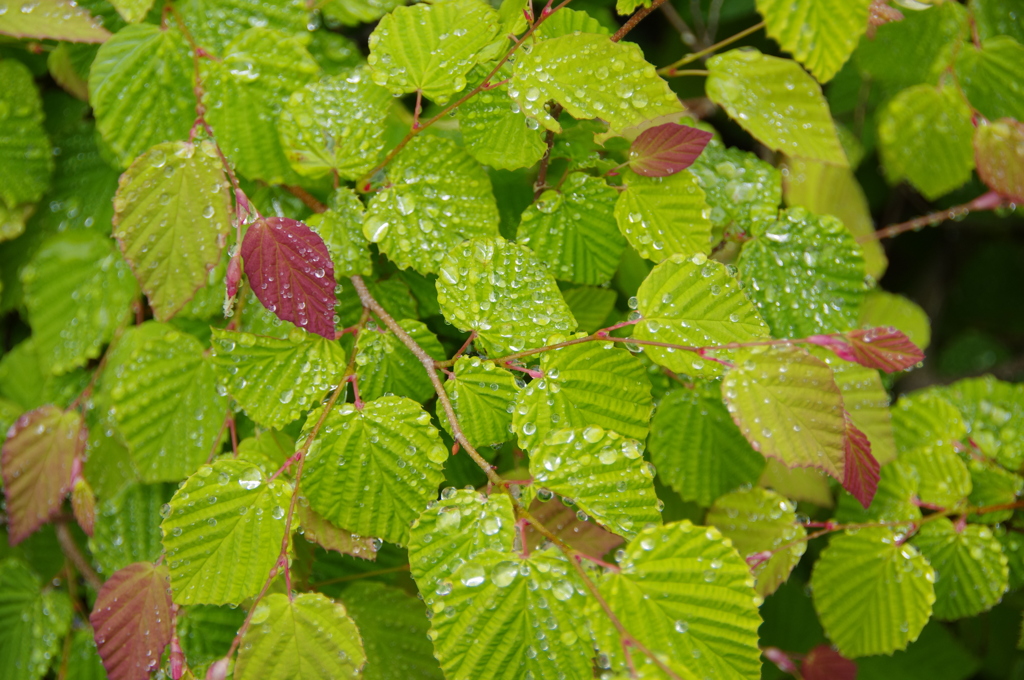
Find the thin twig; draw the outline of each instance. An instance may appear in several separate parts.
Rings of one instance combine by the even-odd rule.
[[[654,0],[650,6],[642,8],[634,13],[625,24],[622,25],[611,37],[611,42],[618,42],[628,34],[639,22],[667,1],[665,0]]]
[[[59,523],[54,527],[61,550],[64,555],[82,575],[85,580],[93,589],[98,591],[103,586],[103,580],[92,567],[75,542],[66,523]]]
[[[701,51],[690,54],[669,65],[658,70],[659,75],[672,76],[678,67],[691,63],[721,48],[739,40],[757,31],[764,27],[764,22],[762,21]]]
[[[857,241],[861,243],[888,238],[907,232],[918,230],[927,226],[937,226],[945,221],[962,219],[973,211],[993,210],[1004,205],[1003,199],[994,192],[988,192],[967,203],[931,213],[903,222],[891,225],[857,238]]]

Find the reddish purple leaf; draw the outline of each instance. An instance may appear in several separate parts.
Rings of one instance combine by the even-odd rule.
[[[245,272],[256,296],[266,308],[283,320],[288,321],[308,331],[333,339],[335,334],[334,318],[335,294],[334,268],[327,248],[321,237],[300,221],[285,218],[271,217],[258,219],[249,229],[243,239],[241,250]]]
[[[848,413],[844,412],[846,428],[844,472],[842,484],[845,489],[859,501],[864,508],[869,507],[876,493],[879,481],[880,465],[871,452],[871,445],[866,435],[854,425]]]
[[[809,651],[801,666],[801,674],[804,680],[855,680],[857,675],[857,666],[855,662],[844,657],[828,645],[820,645]]]
[[[8,518],[9,540],[12,545],[20,542],[59,512],[63,499],[71,487],[73,464],[76,457],[84,448],[88,432],[78,412],[65,412],[53,405],[46,405],[22,415],[7,433],[0,458]]]
[[[924,359],[924,354],[904,333],[892,327],[878,327],[862,330],[849,331],[843,335],[849,343],[853,360],[864,366],[891,372],[909,369]]]
[[[629,154],[629,166],[635,173],[649,177],[662,177],[675,174],[691,166],[713,137],[711,133],[696,128],[674,123],[667,123],[645,130],[633,141]]]
[[[806,341],[813,344],[828,348],[840,358],[855,363],[857,359],[848,343],[842,338],[829,335],[814,335],[805,338]]]
[[[110,680],[148,680],[150,673],[159,667],[161,657],[172,637],[171,597],[169,586],[169,573],[167,567],[142,562],[132,564],[114,573],[100,589],[90,620],[94,629],[97,649]]]
[[[74,516],[79,525],[88,536],[92,537],[94,532],[96,498],[93,491],[87,480],[80,477],[74,482],[71,495],[72,507]]]

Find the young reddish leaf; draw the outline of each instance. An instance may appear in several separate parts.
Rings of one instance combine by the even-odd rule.
[[[80,477],[73,483],[71,498],[73,513],[76,520],[81,528],[88,536],[92,537],[94,528],[96,499],[92,488],[84,478]]]
[[[2,472],[8,519],[10,544],[17,544],[54,516],[71,486],[73,462],[77,454],[84,449],[88,433],[78,412],[65,412],[52,405],[46,405],[22,415],[8,432],[2,450]]]
[[[866,435],[854,425],[848,413],[844,412],[846,427],[844,473],[842,483],[843,487],[860,502],[864,508],[868,508],[876,493],[878,486],[880,474],[880,465],[871,452],[871,445]]]
[[[840,337],[829,335],[813,335],[805,338],[807,342],[824,347],[830,350],[840,358],[852,362],[858,362],[848,343],[844,339]]]
[[[667,123],[645,130],[632,143],[629,154],[629,167],[638,174],[649,177],[662,177],[675,174],[691,166],[707,145],[713,135],[703,130],[675,123]]]
[[[360,537],[335,526],[315,512],[306,504],[299,503],[298,508],[299,520],[307,540],[315,542],[327,550],[334,550],[340,553],[371,561],[375,560],[379,543],[376,538],[368,537]]]
[[[801,665],[801,674],[804,680],[855,680],[857,675],[857,666],[855,662],[844,657],[830,646],[826,645],[819,645],[808,652]]]
[[[783,651],[776,647],[766,647],[761,650],[764,657],[776,665],[783,672],[795,675],[797,671],[797,667],[789,656]]]
[[[552,532],[572,547],[586,554],[593,555],[603,555],[624,543],[623,537],[612,533],[594,521],[582,521],[578,518],[576,509],[554,500],[544,502],[535,499],[530,507],[530,514]],[[531,526],[527,534],[527,545],[530,550],[538,549],[547,539]]]
[[[142,562],[129,565],[113,574],[100,589],[90,620],[94,629],[97,649],[110,680],[148,680],[151,672],[159,667],[161,657],[172,637],[171,599],[167,567]]]
[[[1004,118],[989,124],[982,123],[977,129],[973,139],[976,166],[979,176],[987,186],[1005,198],[1017,202],[1024,202],[1024,124],[1010,118]]]
[[[852,360],[836,351],[841,358],[854,361],[866,367],[883,370],[890,373],[911,368],[924,358],[923,352],[902,332],[892,327],[878,327],[868,329],[849,331],[843,335],[849,343]]]
[[[265,307],[283,320],[289,321],[302,328],[330,339],[334,338],[335,281],[333,264],[326,246],[321,237],[300,221],[285,218],[271,217],[258,219],[244,235],[241,250],[245,272],[256,296]]]

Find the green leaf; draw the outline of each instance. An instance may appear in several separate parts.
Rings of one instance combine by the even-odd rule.
[[[757,630],[761,623],[758,607],[763,599],[756,594],[748,565],[716,528],[695,526],[684,520],[660,527],[644,530],[626,546],[619,562],[621,572],[606,572],[598,582],[599,590],[627,631],[656,654],[680,677],[711,677],[735,680],[757,677],[760,667]],[[597,633],[598,648],[611,661],[611,668],[624,673],[627,669],[619,636],[608,625]],[[666,677],[655,671],[651,658],[635,653],[631,655],[638,671],[647,673],[646,677]],[[589,619],[594,620],[603,615],[592,600],[588,605]]]
[[[642,458],[643,443],[591,424],[584,428],[554,430],[538,445],[530,450],[530,473],[537,484],[573,502],[575,506],[614,533],[631,538],[648,525],[661,523],[660,506],[653,486],[654,468]]]
[[[395,277],[365,282],[370,292],[373,296],[393,318],[414,320],[420,317],[416,298],[405,281],[399,275]],[[361,317],[364,310],[357,294],[351,292],[342,295],[336,310],[343,323],[353,326],[357,324]],[[341,289],[345,291],[351,289],[351,282],[344,280],[340,284]]]
[[[886,326],[893,326],[907,335],[913,343],[924,350],[929,346],[931,337],[930,321],[926,312],[919,306],[907,298],[875,288],[868,293],[862,305],[858,325],[863,328]]]
[[[840,481],[844,480],[845,440],[845,421],[842,395],[827,364],[799,349],[788,347],[775,347],[756,354],[752,353],[741,363],[729,369],[722,382],[722,392],[733,418],[755,450],[765,456],[778,459],[789,467],[817,467]]]
[[[434,395],[434,388],[420,361],[401,341],[398,337],[388,330],[367,329],[359,333],[355,350],[356,371],[361,399],[372,400],[387,394],[400,394],[418,402],[424,402]],[[397,323],[436,361],[442,361],[446,358],[444,349],[431,331],[419,320],[403,319]]]
[[[365,211],[362,202],[351,188],[345,187],[337,189],[332,198],[332,206],[326,212],[312,215],[306,220],[306,224],[322,238],[327,246],[334,266],[336,279],[358,275],[367,276],[372,274],[372,261],[368,243],[361,232]]]
[[[22,273],[29,322],[32,327],[39,355],[53,373],[65,373],[97,357],[130,311],[130,305],[138,290],[127,266],[109,239],[94,232],[75,231],[56,235],[47,240]]]
[[[780,171],[749,152],[734,148],[727,148],[720,142],[713,139],[687,171],[696,176],[706,195],[706,200],[711,209],[709,216],[718,237],[726,227],[734,226],[748,233],[760,222],[775,219],[782,199],[782,183]]]
[[[388,91],[372,82],[367,68],[363,66],[332,76],[325,77],[293,93],[281,113],[278,129],[285,154],[293,169],[301,175],[315,178],[335,173],[344,180],[356,180],[374,167],[384,146],[385,121],[391,109],[392,99]]]
[[[795,3],[778,0],[757,0],[757,9],[764,18],[766,32],[808,69],[822,83],[831,80],[849,58],[868,25],[868,11],[872,0],[857,0],[826,4],[810,0],[801,0]]]
[[[437,3],[398,7],[382,19],[369,38],[370,54],[368,58],[375,82],[397,95],[416,92],[439,104],[445,104],[452,95],[463,90],[467,83],[466,77],[480,58],[479,53],[497,37],[499,28],[499,15],[487,4],[478,0],[447,0]]]
[[[445,390],[450,399],[463,431],[473,446],[480,447],[502,443],[513,437],[511,429],[515,399],[519,390],[512,373],[480,358],[463,356],[456,361],[453,372],[444,384]],[[449,421],[445,418],[440,421],[451,432]]]
[[[624,177],[626,189],[619,194],[614,211],[619,228],[630,244],[643,257],[658,263],[676,254],[686,257],[709,253],[712,247],[710,209],[698,178],[690,173],[682,172],[664,177],[644,177],[629,171]]]
[[[971,460],[968,464],[971,480],[971,492],[969,496],[970,505],[977,507],[996,505],[1011,505],[1024,490],[1024,479],[986,461]],[[1007,521],[1013,516],[1013,510],[1001,510],[980,515],[972,514],[971,520],[979,523],[996,524]]]
[[[218,376],[228,393],[256,423],[268,428],[281,428],[300,417],[337,385],[345,369],[345,353],[339,343],[295,329],[286,340],[214,328],[212,337],[213,361]]]
[[[244,635],[234,672],[237,680],[305,680],[311,678],[358,677],[366,658],[359,632],[343,605],[332,601],[320,593],[301,593],[293,598],[290,594],[272,593],[255,606],[251,619],[252,626]]]
[[[274,2],[261,2],[257,0],[188,0],[180,5],[181,15],[198,44],[210,53],[225,56],[230,50],[229,42],[247,28],[256,26],[274,30],[290,36],[306,36],[308,29],[309,9],[303,0],[278,0]]]
[[[547,190],[523,212],[517,235],[517,242],[532,249],[548,267],[556,279],[582,284],[606,284],[618,267],[626,241],[617,228],[613,212],[619,194],[602,179],[582,173],[572,173],[560,190]]]
[[[227,400],[218,394],[216,377],[212,361],[203,355],[204,349],[195,338],[164,324],[147,322],[126,332],[110,355],[103,379],[104,392],[100,402],[109,405],[118,429],[123,436],[144,482],[177,481],[191,473],[210,456],[221,435],[221,428],[227,409]]]
[[[8,210],[15,210],[20,204],[38,201],[48,188],[54,165],[50,142],[44,129],[42,103],[29,69],[17,60],[5,59],[0,62],[0,80],[5,84],[0,96],[0,104],[5,114],[0,121],[0,147],[4,160],[0,168],[0,208],[5,203]],[[0,23],[5,18],[0,14]]]
[[[908,646],[906,651],[897,652],[890,656],[876,656],[857,659],[858,680],[889,680],[896,677],[905,680],[967,680],[975,675],[981,664],[978,659],[967,650],[962,642],[951,633],[948,627],[934,620],[926,625],[917,640]]]
[[[375,22],[386,14],[402,4],[400,0],[329,0],[320,8],[325,18],[332,22],[340,23],[345,26],[356,26],[360,24]],[[324,31],[317,31],[315,35]]]
[[[205,91],[203,103],[207,110],[206,116],[215,133],[218,144],[240,173],[250,180],[262,180],[270,184],[300,183],[301,179],[290,166],[278,133],[279,111],[290,95],[316,79],[320,69],[306,49],[302,39],[263,27],[246,30],[228,43],[221,61],[201,60],[202,74]]]
[[[972,141],[975,153],[976,170],[981,181],[1000,196],[1014,203],[1019,202],[1024,195],[1024,125],[1011,119],[1002,119],[991,124],[980,120]]]
[[[612,289],[594,286],[581,286],[562,291],[563,296],[572,314],[577,320],[580,330],[587,333],[592,333],[603,327],[614,309],[617,297],[616,291]]]
[[[173,599],[176,604],[235,604],[258,593],[274,567],[285,535],[285,523],[292,491],[290,485],[282,480],[268,481],[256,467],[246,461],[223,459],[201,467],[185,481],[170,502],[161,526],[167,563],[170,569]]]
[[[466,239],[497,235],[499,217],[489,178],[482,168],[463,150],[453,142],[439,137],[419,135],[391,162],[386,171],[389,187],[377,193],[370,202],[363,228],[366,238],[379,246],[380,250],[401,269],[413,268],[422,274],[436,273],[448,251]]]
[[[441,264],[436,284],[438,302],[446,319],[460,330],[477,332],[480,343],[490,352],[497,355],[542,346],[552,333],[570,333],[575,330],[576,324],[552,277],[528,248],[497,238],[480,238],[455,246]]]
[[[883,275],[888,264],[884,249],[878,239],[873,238],[875,228],[866,196],[851,168],[846,168],[815,161],[787,158],[786,165],[788,172],[785,185],[785,198],[788,206],[800,206],[817,215],[830,215],[836,217],[858,241],[864,260],[865,273],[877,280]]]
[[[543,377],[533,381],[518,393],[512,423],[521,447],[532,452],[552,431],[593,426],[613,431],[630,439],[645,440],[648,434],[652,403],[650,383],[643,363],[629,352],[605,343],[590,342],[561,348],[541,354],[539,367]]]
[[[959,527],[946,517],[924,524],[912,541],[935,570],[935,593],[934,614],[937,619],[952,620],[976,615],[991,608],[1000,601],[1008,586],[1008,562],[1001,545],[988,527],[973,524]]]
[[[49,362],[42,359],[36,347],[36,337],[30,337],[0,357],[0,394],[22,406],[19,413],[47,404],[53,404],[64,407],[70,404],[86,386],[89,381],[89,374],[82,369],[58,376],[52,374],[49,369]]]
[[[335,526],[309,508],[307,499],[301,498],[296,510],[305,540],[317,543],[326,550],[333,550],[341,554],[360,558],[366,560],[375,560],[377,552],[380,546],[380,540],[375,538],[358,536]]]
[[[660,116],[684,112],[676,95],[645,59],[639,46],[630,42],[613,42],[605,35],[576,32],[538,42],[528,53],[518,55],[508,93],[519,103],[526,115],[535,119],[547,130],[561,133],[562,127],[548,112],[544,104],[553,99],[576,119],[600,119],[608,122],[613,133]]]
[[[439,587],[443,581],[449,581],[459,566],[472,560],[485,551],[510,551],[516,537],[515,518],[510,497],[501,493],[487,496],[473,490],[459,490],[449,487],[442,492],[441,499],[430,504],[412,525],[409,542],[409,561],[412,575],[428,606],[432,608],[444,589]]]
[[[236,607],[224,606],[194,605],[179,607],[177,618],[179,639],[187,660],[193,669],[200,668],[226,655],[237,632],[242,627],[247,612]]]
[[[709,510],[705,519],[708,524],[716,527],[730,540],[743,557],[749,561],[751,557],[762,553],[769,558],[755,563],[753,572],[757,580],[755,589],[763,598],[771,594],[787,580],[806,550],[806,530],[797,521],[795,504],[777,493],[754,487],[727,494],[717,499]]]
[[[866,435],[870,442],[872,455],[882,466],[896,459],[896,450],[889,408],[889,394],[884,385],[878,371],[839,358],[828,350],[811,348],[813,354],[831,367],[835,381],[842,394],[844,406],[854,425]]]
[[[428,415],[419,404],[407,398],[388,396],[365,403],[361,410],[350,404],[339,405],[329,413],[324,421],[324,432],[314,443],[306,462],[303,490],[314,510],[337,526],[363,536],[377,536],[395,543],[408,543],[409,525],[432,498],[443,478],[442,466],[449,455]]]
[[[1020,64],[1024,58],[1024,46],[1009,36],[998,36],[984,42],[980,48],[972,45],[964,48],[957,57],[955,68],[958,82],[973,107],[992,120],[1005,117],[1020,120],[1024,119],[1024,87],[1017,76]]]
[[[0,562],[0,648],[0,666],[10,680],[38,680],[46,674],[52,662],[60,657],[61,642],[70,628],[73,613],[70,600],[65,592],[56,590],[42,592],[39,579],[24,562],[16,558],[8,558]]]
[[[150,10],[154,4],[154,0],[111,0],[111,4],[125,21],[129,23],[137,23],[145,19]]]
[[[1014,0],[972,0],[969,4],[971,14],[982,40],[987,40],[995,36],[1004,35],[1013,37],[1019,42],[1024,42],[1024,16],[1014,11]]]
[[[101,572],[108,576],[132,563],[141,562],[152,562],[158,559],[162,551],[160,526],[161,520],[161,509],[172,497],[175,486],[167,483],[147,485],[133,483],[121,490],[117,495],[100,502],[96,515],[93,535],[89,542],[89,548]]]
[[[438,587],[442,592],[435,603],[429,636],[434,641],[434,652],[449,680],[487,680],[512,677],[509,672],[541,678],[584,678],[591,675],[593,649],[583,616],[584,586],[564,556],[553,550],[537,552],[525,559],[506,551],[487,550],[461,566]],[[546,636],[538,641],[537,634],[542,630]]]
[[[685,346],[701,347],[753,341],[769,337],[768,329],[736,280],[722,263],[707,260],[702,254],[689,259],[675,256],[655,267],[640,286],[637,296],[640,319],[632,336],[640,340],[662,342]],[[723,373],[723,365],[693,352],[645,345],[644,351],[653,361],[673,371],[699,377],[715,377]],[[718,350],[714,356],[729,357],[729,350]]]
[[[903,20],[879,26],[874,40],[862,40],[855,54],[855,62],[861,71],[871,79],[880,82],[894,92],[907,87],[923,83],[935,84],[950,65],[963,40],[968,36],[968,11],[958,3],[942,3],[925,10],[906,12]]]
[[[934,87],[927,85],[919,85],[904,90],[887,102],[878,113],[878,139],[884,169],[889,180],[894,183],[905,179],[928,199],[933,200],[959,187],[969,180],[974,166],[974,153],[972,143],[974,128],[970,109],[955,86]]]
[[[791,500],[809,502],[821,508],[832,508],[836,505],[828,476],[822,471],[812,468],[789,468],[776,459],[767,459],[767,464],[757,484],[763,488],[773,489]],[[853,501],[856,506],[863,510],[858,501]]]
[[[693,501],[705,507],[725,493],[756,482],[765,468],[765,459],[753,449],[733,422],[724,404],[717,384],[699,383],[692,388],[673,389],[659,402],[652,421],[649,443],[650,458],[657,467],[659,479],[680,494],[684,500]]]
[[[534,166],[545,153],[544,133],[535,120],[524,115],[508,93],[508,88],[506,84],[480,92],[458,108],[459,125],[467,151],[479,162],[497,169],[511,170]],[[467,88],[471,90],[481,84],[490,70],[478,66],[470,76]],[[494,82],[511,76],[511,67],[507,66],[495,76]],[[560,10],[555,16],[562,15]]]
[[[368,661],[362,673],[363,680],[393,680],[396,675],[407,680],[443,680],[442,672],[432,654],[432,648],[427,636],[429,626],[422,602],[399,589],[380,583],[361,581],[352,584],[345,589],[341,597],[351,617],[358,627]]]
[[[917,496],[922,502],[944,508],[953,508],[964,502],[972,491],[971,475],[966,465],[951,445],[942,446],[936,445],[916,448],[900,454],[900,461],[909,467],[917,481]]]
[[[231,226],[231,203],[223,168],[214,143],[205,140],[197,146],[186,142],[171,142],[159,144],[135,160],[123,175],[115,198],[114,233],[127,262],[135,274],[158,320],[166,320],[175,315],[208,280],[208,273],[220,260],[222,245]]]
[[[72,641],[68,659],[68,672],[66,676],[66,680],[107,680],[108,677],[96,650],[93,631],[89,628],[83,628],[72,632]]]
[[[856,326],[862,302],[867,292],[865,265],[862,250],[842,223],[833,217],[812,215],[802,208],[792,208],[783,212],[778,220],[755,232],[755,238],[744,245],[738,263],[741,278],[749,285],[750,295],[776,337],[799,337],[848,330]]]
[[[811,579],[815,607],[826,633],[842,655],[848,658],[890,653],[903,649],[917,638],[930,617],[935,600],[935,572],[924,557],[913,546],[900,542],[895,532],[888,528],[870,528],[836,536],[822,553],[814,568]]]
[[[589,34],[610,35],[611,31],[596,18],[586,11],[563,7],[549,16],[539,27],[533,35],[538,39],[550,39],[579,32]]]
[[[960,380],[943,390],[943,394],[962,416],[964,425],[970,435],[970,441],[986,455],[994,459],[1009,470],[1019,470],[1024,464],[1024,443],[1019,436],[1016,424],[1024,421],[1024,385],[1000,381],[991,376]],[[959,428],[955,432],[960,441],[965,443],[960,432]]]
[[[11,36],[15,38],[28,38],[58,40],[72,42],[100,43],[110,38],[110,33],[102,27],[101,23],[86,10],[74,4],[57,0],[39,0],[31,4],[27,3],[22,5],[15,12],[13,6],[7,5],[11,10],[0,15],[0,34]]]
[[[89,92],[99,132],[114,153],[122,167],[126,167],[140,154],[162,142],[186,139],[195,117],[196,100],[193,91],[193,62],[189,47],[179,31],[144,23],[125,27],[101,46],[89,73]]]
[[[707,65],[710,72],[706,84],[706,91],[711,100],[723,107],[732,118],[766,146],[794,157],[812,159],[847,167],[848,162],[839,140],[826,102],[817,82],[793,61],[765,55],[751,48],[724,52],[708,60]]]
[[[957,442],[965,442],[967,438],[967,431],[960,412],[952,402],[936,390],[902,396],[892,408],[892,420],[896,444],[901,453],[924,447],[948,447]]]

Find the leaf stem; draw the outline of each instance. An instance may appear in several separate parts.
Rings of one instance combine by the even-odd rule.
[[[97,591],[102,587],[103,581],[97,573],[91,566],[79,548],[65,523],[56,523],[55,528],[56,536],[62,552],[66,558],[70,561],[92,588]]]
[[[699,70],[695,69],[693,70],[676,70],[669,74],[668,73],[669,77],[698,76],[705,76],[705,77],[710,75],[710,71],[706,70]]]
[[[658,70],[658,74],[670,77],[676,75],[676,71],[679,67],[693,62],[749,35],[759,30],[766,24],[762,21],[702,50],[685,56],[673,63]]]
[[[423,366],[427,373],[440,403],[451,426],[453,437],[473,460],[483,470],[491,484],[500,485],[501,479],[490,465],[471,444],[463,433],[452,404],[437,373],[434,359],[415,341],[379,303],[372,295],[361,276],[355,275],[350,278],[364,307],[378,317],[391,332],[410,350]]]

